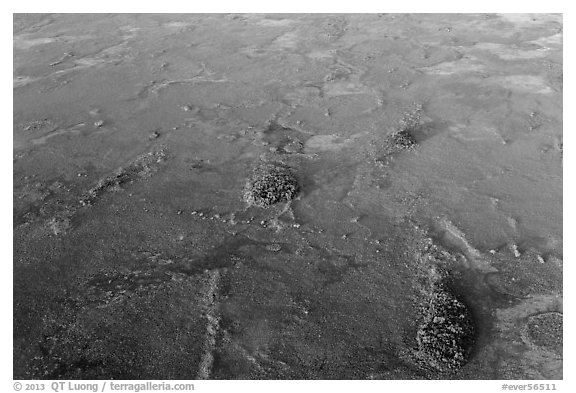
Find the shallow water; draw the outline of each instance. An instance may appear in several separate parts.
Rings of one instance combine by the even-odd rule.
[[[14,15],[14,378],[412,378],[545,379],[562,377],[562,352],[558,337],[535,331],[533,320],[546,320],[561,332],[562,290],[562,19],[560,15],[257,15]],[[474,315],[475,339],[464,366],[446,373],[423,362],[416,337],[430,293],[431,272],[441,269],[452,290]],[[241,196],[254,168],[268,162],[292,167],[302,187],[296,200],[267,209],[247,205]],[[392,136],[404,128],[411,137],[401,143]]]

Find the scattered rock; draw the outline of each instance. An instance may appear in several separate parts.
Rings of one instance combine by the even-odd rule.
[[[71,222],[69,218],[67,217],[54,217],[47,224],[50,230],[57,236],[63,234],[64,234],[69,230],[71,226]]]
[[[272,164],[266,164],[255,169],[252,177],[246,184],[244,192],[244,199],[249,205],[253,205],[264,208],[280,202],[289,202],[296,196],[299,191],[299,184],[293,172],[290,168]]]
[[[86,297],[87,301],[103,304],[107,304],[115,300],[124,299],[138,293],[139,291],[157,287],[171,280],[171,276],[162,270],[152,270],[148,271],[104,271],[98,273],[89,279],[85,284],[87,290]]]
[[[287,154],[292,154],[301,152],[304,146],[302,142],[298,140],[292,140],[284,145],[283,148],[284,152],[289,153]]]
[[[51,120],[47,118],[42,119],[30,121],[19,125],[18,128],[24,131],[43,131],[51,129],[56,129],[57,125]]]
[[[282,248],[280,244],[276,243],[273,243],[266,246],[266,250],[273,252],[279,252]]]
[[[562,269],[561,264],[555,263],[550,258],[545,259],[537,251],[530,249],[522,249],[521,253],[516,245],[513,249],[507,246],[493,255],[491,265],[498,271],[489,273],[485,277],[485,281],[492,290],[498,293],[519,298],[523,298],[539,294],[557,293],[562,291]]]
[[[515,258],[518,258],[522,256],[522,255],[519,250],[517,245],[515,244],[510,244],[509,247],[511,251]]]

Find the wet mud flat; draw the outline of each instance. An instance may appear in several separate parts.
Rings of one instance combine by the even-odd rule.
[[[14,379],[562,379],[562,18],[558,15],[407,15],[385,14],[343,15],[50,15],[14,15],[13,221],[14,225]]]

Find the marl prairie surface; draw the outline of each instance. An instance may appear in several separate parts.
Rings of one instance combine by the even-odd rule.
[[[14,379],[291,379],[562,379],[562,15],[420,14],[306,15],[80,15],[14,15],[13,219],[14,223]]]

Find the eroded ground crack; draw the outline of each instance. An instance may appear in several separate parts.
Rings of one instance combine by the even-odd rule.
[[[215,269],[207,272],[208,278],[205,288],[205,294],[203,298],[203,305],[207,321],[206,330],[204,341],[204,351],[200,363],[197,375],[197,379],[209,379],[211,375],[214,361],[214,353],[216,349],[216,338],[220,329],[219,298],[219,290],[222,278],[226,271],[225,269]]]

